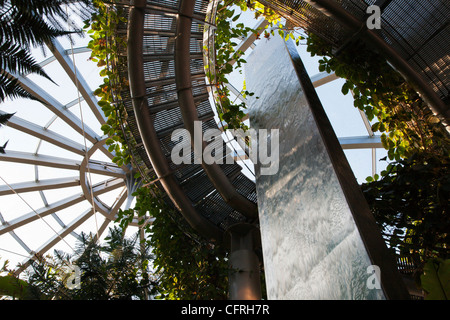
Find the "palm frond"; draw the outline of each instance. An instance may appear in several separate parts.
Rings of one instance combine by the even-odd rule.
[[[0,39],[6,39],[17,44],[22,48],[38,47],[43,45],[55,38],[62,36],[71,34],[72,32],[55,28],[46,21],[44,17],[33,15],[28,12],[22,12],[15,10],[10,17],[2,17],[0,20]]]
[[[0,72],[0,102],[4,101],[8,98],[24,98],[41,101],[32,95],[21,86],[19,80],[13,77],[9,74],[2,70]]]
[[[6,124],[15,113],[5,113],[0,111],[0,128],[2,125],[6,125]]]
[[[62,36],[70,37],[73,33],[81,34],[82,29],[68,30],[63,26],[70,18],[70,14],[78,14],[82,17],[87,14],[90,14],[92,5],[90,0],[0,0],[0,103],[7,98],[16,98],[18,97],[34,99],[33,96],[21,87],[17,79],[8,74],[7,70],[14,73],[29,72],[38,74],[45,77],[50,80],[50,78],[32,57],[29,51],[31,47],[39,47],[43,48],[51,43],[53,39]]]
[[[0,70],[6,70],[13,73],[34,73],[42,76],[50,80],[52,80],[32,56],[28,50],[21,49],[19,45],[8,41],[0,45],[0,52],[2,53],[0,56]]]

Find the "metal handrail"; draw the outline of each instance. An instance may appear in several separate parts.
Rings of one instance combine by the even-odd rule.
[[[197,231],[208,239],[215,239],[220,240],[222,233],[220,229],[198,213],[180,186],[176,181],[159,144],[145,97],[145,86],[144,75],[142,67],[143,63],[143,31],[146,2],[145,0],[135,0],[129,12],[128,37],[128,56],[134,59],[128,59],[128,67],[130,87],[134,112],[144,145],[153,167],[163,187],[172,201],[190,225]]]

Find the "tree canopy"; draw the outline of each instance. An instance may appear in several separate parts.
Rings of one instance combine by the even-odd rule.
[[[8,296],[17,299],[38,300],[144,300],[157,293],[156,288],[157,281],[151,267],[152,256],[147,245],[140,243],[138,232],[130,237],[124,236],[124,231],[116,226],[110,229],[103,245],[96,240],[95,235],[82,233],[74,253],[67,253],[60,251],[55,251],[53,255],[37,258],[26,271],[26,276],[23,280],[16,277],[5,265],[2,270],[7,275],[0,277],[0,295]]]

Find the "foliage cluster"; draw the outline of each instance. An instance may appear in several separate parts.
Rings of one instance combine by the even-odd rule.
[[[122,23],[126,23],[126,18],[121,14],[122,10],[120,6],[114,6],[110,4],[111,1],[94,0],[92,4],[95,10],[89,19],[85,21],[84,27],[91,39],[87,47],[91,50],[91,60],[96,63],[100,70],[99,74],[103,78],[103,82],[98,89],[94,90],[94,94],[99,97],[99,104],[108,120],[102,125],[101,129],[108,138],[105,142],[108,146],[108,150],[115,153],[113,160],[118,166],[130,163],[131,157],[126,140],[126,134],[123,129],[125,123],[126,113],[121,102],[122,100],[120,93],[128,88],[128,79],[121,78],[119,70],[126,67],[126,59],[119,54],[126,49],[126,37],[117,32],[117,27]]]
[[[413,256],[420,265],[420,260],[426,260],[430,258],[450,258],[450,221],[449,217],[450,181],[449,169],[450,163],[449,158],[438,158],[425,154],[416,154],[411,157],[389,164],[382,178],[362,185],[364,194],[380,227],[391,248],[395,248],[400,255]]]
[[[43,69],[36,61],[31,53],[31,48],[44,48],[45,45],[50,45],[55,38],[62,36],[69,36],[73,33],[81,33],[81,30],[69,31],[62,23],[66,24],[69,17],[72,12],[78,15],[83,15],[83,11],[89,12],[89,1],[85,0],[57,0],[53,1],[35,0],[0,0],[0,103],[7,98],[21,98],[35,99],[32,95],[22,88],[17,78],[9,73],[33,73],[52,80]]]
[[[116,227],[111,229],[105,243],[100,245],[93,235],[82,234],[78,245],[73,254],[67,254],[57,250],[53,256],[41,257],[32,263],[31,268],[26,271],[27,275],[26,280],[18,279],[4,266],[2,270],[6,275],[0,278],[0,294],[6,296],[17,299],[36,300],[137,300],[147,299],[149,295],[155,294],[155,279],[150,265],[151,257],[147,246],[139,244],[139,235],[136,234],[129,238],[125,237],[122,229]],[[75,273],[72,266],[78,267],[79,274]],[[75,278],[79,277],[79,286]]]
[[[425,264],[423,268],[423,273],[420,277],[421,284],[422,288],[427,292],[426,300],[450,300],[450,259],[429,259]]]
[[[429,107],[416,91],[407,83],[401,75],[388,64],[385,58],[360,40],[338,53],[334,52],[332,46],[314,34],[310,34],[307,40],[308,50],[312,56],[317,55],[321,56],[319,70],[329,72],[335,71],[336,75],[346,80],[342,88],[342,94],[352,93],[354,97],[354,106],[364,111],[372,125],[373,132],[381,134],[381,140],[387,152],[388,164],[381,176],[368,177],[367,182],[361,186],[365,196],[388,244],[397,254],[411,256],[417,268],[417,276],[422,273],[422,280],[430,285],[429,277],[438,273],[430,270],[426,276],[423,271],[431,266],[440,265],[444,268],[448,268],[448,263],[436,264],[436,261],[446,261],[450,256],[450,177],[449,173],[450,155],[450,138],[440,119],[432,113]],[[434,292],[441,292],[440,286],[434,285]],[[430,282],[437,285],[438,281]]]
[[[110,230],[110,234],[103,245],[95,241],[95,236],[83,234],[74,254],[70,255],[56,250],[54,255],[43,257],[33,263],[25,281],[16,277],[4,266],[1,271],[7,275],[0,277],[0,296],[8,296],[17,299],[60,300],[86,300],[147,299],[192,300],[227,299],[228,291],[228,273],[227,254],[220,246],[209,243],[198,237],[179,214],[167,206],[156,188],[151,186],[138,189],[135,194],[137,202],[134,208],[120,211],[117,220],[118,226]],[[147,238],[140,242],[138,233],[130,238],[123,237],[125,231],[136,215],[139,219],[139,226],[144,229]],[[80,267],[80,287],[68,288],[68,282],[73,274],[68,265]]]
[[[52,80],[31,54],[31,48],[41,48],[43,51],[46,45],[51,45],[52,41],[58,37],[65,36],[70,38],[73,33],[81,34],[81,30],[68,31],[66,27],[67,21],[72,14],[79,16],[90,15],[90,2],[86,0],[57,0],[53,1],[33,0],[0,0],[0,102],[10,99],[21,98],[39,100],[22,87],[15,74],[28,73],[39,75],[51,81]],[[5,124],[14,115],[0,112],[0,123]],[[0,153],[5,153],[6,142],[0,149]]]
[[[190,300],[227,299],[228,285],[227,279],[228,273],[227,256],[225,251],[220,246],[209,243],[197,236],[194,230],[185,222],[184,218],[167,205],[163,200],[157,188],[150,186],[140,188],[135,192],[136,200],[135,208],[120,212],[117,221],[125,228],[137,214],[139,218],[139,223],[145,230],[148,245],[151,249],[154,257],[152,261],[157,282],[157,299]],[[154,218],[153,223],[147,223],[145,216]]]
[[[0,270],[0,299],[15,299],[24,300],[32,298],[29,292],[28,287],[29,287],[28,282],[13,275],[12,271],[8,269],[8,260],[6,260]]]
[[[439,118],[433,115],[429,107],[416,91],[409,85],[401,75],[389,65],[385,58],[361,41],[357,41],[335,56],[332,46],[321,38],[313,34],[309,34],[307,41],[307,50],[313,55],[323,56],[319,63],[319,71],[335,72],[337,76],[346,80],[342,88],[342,93],[347,95],[350,91],[354,98],[354,106],[364,111],[370,121],[376,120],[372,125],[372,131],[380,132],[383,145],[388,151],[389,160],[398,160],[412,156],[415,152],[431,153],[438,157],[448,157],[450,153],[450,139]]]

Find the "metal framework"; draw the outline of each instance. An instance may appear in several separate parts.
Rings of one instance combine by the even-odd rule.
[[[9,234],[22,248],[16,254],[24,256],[21,266],[16,270],[17,275],[23,271],[33,259],[44,254],[63,241],[70,246],[68,235],[79,238],[79,227],[89,220],[95,218],[94,234],[99,238],[109,225],[115,220],[119,209],[129,207],[132,199],[131,193],[141,184],[133,178],[133,168],[126,166],[120,167],[106,159],[112,159],[115,155],[107,150],[105,143],[106,137],[102,137],[84,122],[82,110],[76,110],[82,103],[88,107],[84,109],[97,121],[97,130],[105,121],[105,117],[94,96],[92,90],[75,64],[75,54],[87,52],[85,48],[81,48],[65,50],[60,42],[56,41],[48,46],[53,55],[42,62],[42,66],[58,63],[75,87],[80,96],[64,106],[48,91],[29,78],[26,74],[14,75],[25,89],[41,102],[53,114],[45,126],[18,116],[13,116],[6,126],[24,134],[37,143],[34,152],[29,144],[30,152],[8,150],[0,156],[0,160],[5,164],[10,162],[34,168],[34,179],[28,177],[28,181],[16,183],[1,177],[3,183],[0,187],[0,196],[13,196],[15,202],[24,204],[30,211],[24,214],[16,213],[6,215],[6,202],[0,214],[0,237]],[[33,232],[47,234],[43,243],[23,239],[23,228],[28,229],[38,221],[44,221],[50,229],[40,231],[37,226]],[[46,179],[41,177],[45,168],[59,172],[60,168],[73,174],[65,177]],[[53,129],[59,120],[74,130],[76,136],[67,133],[60,128]],[[70,221],[66,215],[67,209],[77,211],[82,205],[85,209]],[[60,192],[59,200],[53,201],[47,192]],[[41,201],[31,203],[29,199],[33,194],[38,194]],[[51,154],[46,151],[41,151],[43,142],[55,152]],[[137,227],[137,218],[130,225]],[[10,251],[0,244],[0,249]],[[61,149],[66,156],[59,156]]]
[[[241,171],[239,164],[207,165],[175,165],[170,158],[171,151],[175,144],[170,138],[172,132],[177,129],[186,128],[193,138],[193,121],[202,121],[203,132],[209,128],[217,128],[209,101],[203,65],[202,33],[208,1],[135,1],[129,11],[128,25],[122,27],[128,29],[128,58],[128,66],[127,75],[130,81],[130,93],[126,92],[121,93],[121,97],[130,97],[124,102],[127,112],[127,126],[133,133],[134,139],[144,146],[145,152],[158,179],[157,185],[168,195],[168,203],[177,208],[193,228],[209,239],[221,242],[225,230],[234,223],[255,221],[257,215],[256,206],[256,194],[254,185]],[[225,158],[230,151],[224,150]],[[191,159],[195,156],[192,152]]]
[[[293,1],[277,0],[262,0],[261,3],[267,5],[283,16],[293,24],[312,32],[326,39],[338,51],[359,39],[365,42],[385,57],[411,84],[423,97],[433,112],[441,117],[448,127],[450,119],[450,85],[448,77],[450,57],[448,39],[450,35],[450,3],[445,0],[428,1],[424,0],[411,2],[403,0],[344,0],[340,1],[332,0],[297,0]],[[381,16],[381,29],[368,29],[366,22],[368,17],[367,8],[371,5],[378,5],[382,11]]]
[[[108,161],[94,159],[97,152],[112,160],[114,153],[107,150],[104,137],[99,135],[70,109],[84,101],[99,126],[106,120],[87,82],[76,66],[73,57],[86,49],[65,49],[58,41],[49,46],[53,56],[43,61],[42,66],[57,62],[77,89],[80,97],[64,105],[26,75],[14,75],[26,90],[41,101],[54,116],[43,126],[15,115],[8,123],[9,127],[38,139],[35,152],[8,151],[0,156],[0,161],[29,165],[35,167],[35,178],[25,182],[9,183],[3,179],[4,185],[0,187],[0,195],[14,195],[25,201],[20,195],[27,193],[39,193],[43,206],[30,208],[28,213],[10,218],[0,213],[0,236],[9,234],[28,255],[18,273],[24,270],[31,259],[46,252],[69,235],[78,236],[76,229],[99,212],[104,220],[96,227],[97,236],[101,235],[116,215],[120,207],[130,205],[132,192],[141,182],[133,180],[133,170],[139,170],[144,178],[163,191],[167,203],[174,208],[201,234],[212,241],[225,241],[234,245],[242,240],[241,246],[229,245],[250,251],[258,250],[254,231],[258,226],[256,190],[254,183],[243,171],[239,164],[211,165],[207,164],[175,165],[169,156],[175,144],[171,139],[171,132],[184,127],[193,136],[193,121],[202,121],[202,133],[211,128],[223,128],[216,123],[210,100],[210,87],[205,79],[203,47],[209,31],[206,19],[209,11],[214,10],[214,1],[200,0],[134,0],[129,3],[116,5],[128,22],[119,25],[118,33],[127,35],[127,50],[121,53],[124,64],[117,66],[122,77],[130,80],[130,89],[118,93],[127,116],[123,121],[123,128],[133,155],[134,167],[120,167]],[[37,246],[27,243],[19,235],[19,228],[50,217],[59,225],[60,230],[54,230],[48,241]],[[368,135],[359,137],[345,137],[338,139],[343,149],[374,149],[381,147],[380,138],[373,135],[366,117],[361,113]],[[444,112],[441,102],[448,98],[448,85],[445,78],[439,78],[440,71],[431,71],[435,78],[429,78],[429,84],[434,82],[434,93],[424,89],[438,112]],[[280,13],[295,3],[289,20],[300,21],[294,10],[313,9],[302,1],[288,1],[281,6],[282,1],[264,1],[272,4],[276,3]],[[69,223],[58,212],[81,203],[88,203],[90,207]],[[41,179],[38,172],[44,167],[52,169],[63,169],[73,171],[73,175],[61,178]],[[83,143],[51,128],[56,119],[61,120],[83,138]],[[72,195],[65,194],[56,202],[48,202],[46,195],[47,190],[64,190],[69,187],[78,187],[80,192]],[[73,154],[66,158],[39,152],[42,141]],[[337,79],[334,74],[321,73],[311,78],[315,88]],[[331,25],[339,30],[332,40],[342,45],[351,33],[334,21]],[[224,157],[245,157],[245,152],[224,146]],[[253,45],[254,35],[239,43],[239,49],[245,51]],[[117,191],[119,195],[107,204],[99,197],[112,191]],[[448,23],[436,29],[434,35],[439,36],[448,29]],[[358,9],[358,28],[361,24],[361,14],[368,2]],[[248,278],[236,278],[235,283],[248,283]],[[102,177],[101,181],[93,183],[91,174]],[[330,19],[314,11],[320,21]],[[230,85],[230,89],[241,99],[239,91]],[[411,60],[419,53],[418,49],[411,53]],[[258,26],[263,27],[267,22],[259,21]],[[386,11],[392,1],[386,1]],[[420,44],[424,48],[429,44],[425,42]],[[310,1],[313,5],[323,1]],[[248,263],[254,267],[255,260]],[[353,18],[353,29],[357,27]],[[138,226],[135,220],[131,225]],[[418,74],[417,68],[413,76]]]

